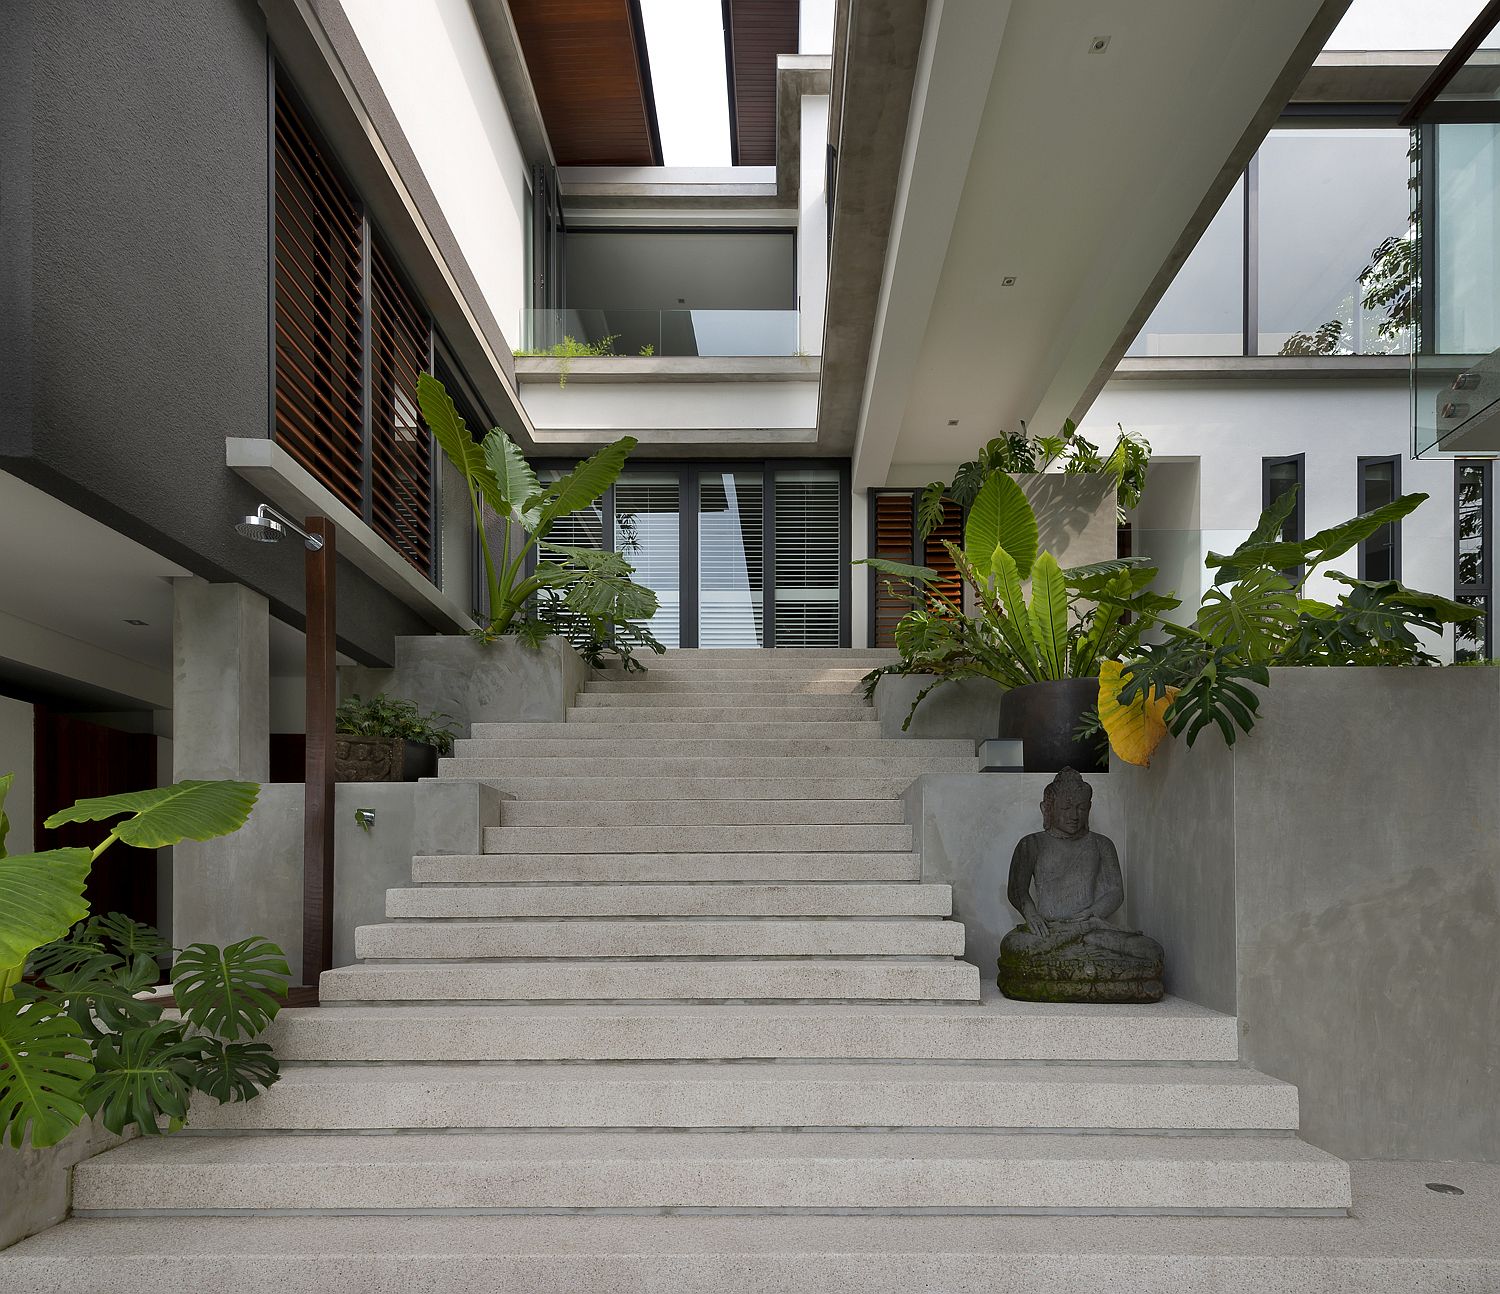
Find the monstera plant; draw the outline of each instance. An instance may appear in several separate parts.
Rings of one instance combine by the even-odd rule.
[[[658,606],[654,592],[632,581],[633,568],[619,554],[550,543],[547,537],[559,521],[594,504],[614,484],[637,440],[624,436],[596,453],[555,481],[543,486],[517,445],[498,427],[476,442],[440,380],[425,372],[418,378],[417,401],[437,444],[465,481],[479,537],[489,603],[488,622],[478,636],[487,641],[512,632],[534,643],[557,631],[584,648],[588,644],[614,651],[627,669],[634,666],[633,649],[665,650],[646,627]],[[487,511],[500,521],[500,553],[494,553],[486,526]]]
[[[56,1144],[89,1115],[117,1134],[132,1125],[147,1134],[182,1126],[194,1090],[224,1101],[250,1099],[276,1080],[279,1069],[268,1045],[252,1041],[277,1013],[289,976],[282,950],[264,939],[250,938],[223,949],[201,943],[179,952],[170,974],[180,1018],[165,1018],[162,999],[142,996],[160,980],[157,959],[171,950],[155,931],[118,914],[91,916],[83,893],[91,868],[114,842],[152,849],[229,834],[245,823],[259,793],[257,784],[231,781],[187,781],[168,787],[80,801],[47,819],[46,826],[117,819],[98,845],[7,856],[4,803],[13,775],[0,776],[0,1141],[42,1147]]]

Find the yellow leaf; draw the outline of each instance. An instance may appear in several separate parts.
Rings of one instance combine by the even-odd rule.
[[[1129,705],[1122,705],[1118,698],[1123,686],[1121,661],[1104,660],[1100,664],[1098,709],[1101,723],[1107,733],[1112,749],[1125,762],[1144,767],[1149,766],[1150,757],[1167,733],[1163,715],[1177,694],[1177,688],[1167,688],[1165,695],[1141,691]]]

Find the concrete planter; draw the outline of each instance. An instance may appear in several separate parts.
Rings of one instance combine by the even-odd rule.
[[[877,684],[873,699],[883,737],[940,738],[967,738],[977,743],[997,736],[1001,701],[1006,689],[991,679],[976,678],[945,682],[931,692],[919,705],[906,731],[901,730],[916,696],[934,680],[930,675],[884,675]]]
[[[334,776],[337,782],[410,782],[437,775],[437,751],[431,745],[395,737],[338,734],[335,739]]]
[[[567,642],[553,636],[534,648],[512,637],[485,644],[468,636],[429,636],[397,638],[395,668],[387,670],[348,666],[340,671],[341,694],[371,695],[377,692],[414,701],[423,712],[435,711],[452,717],[466,729],[475,722],[564,721],[572,701],[589,675],[589,667]]]

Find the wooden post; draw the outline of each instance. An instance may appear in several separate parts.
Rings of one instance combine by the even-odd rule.
[[[306,550],[306,756],[305,766],[303,983],[316,991],[320,974],[332,966],[334,899],[334,710],[336,703],[336,582],[336,529],[332,522],[320,516],[306,519],[307,532],[324,540],[320,550]]]

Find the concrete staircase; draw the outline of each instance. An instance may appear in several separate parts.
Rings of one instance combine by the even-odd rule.
[[[1299,1141],[1296,1089],[1239,1065],[1234,1020],[1177,1000],[1150,1007],[1052,1007],[1008,1002],[966,961],[947,886],[922,883],[901,796],[917,773],[976,769],[966,741],[884,740],[857,682],[878,654],[673,651],[644,677],[591,681],[564,724],[478,724],[439,775],[492,782],[510,795],[481,855],[417,857],[411,887],[389,891],[386,923],[357,931],[359,963],[323,975],[321,1009],[283,1011],[271,1037],[285,1065],[281,1082],[249,1105],[196,1104],[185,1134],[131,1142],[76,1169],[73,1220],[0,1257],[4,1289],[442,1288],[440,1275],[413,1276],[417,1254],[468,1289],[786,1289],[781,1215],[742,1218],[735,1233],[691,1231],[689,1217],[656,1217],[648,1251],[668,1251],[686,1234],[709,1235],[696,1268],[578,1264],[604,1221],[448,1214],[829,1214],[823,1251],[837,1252],[843,1214],[877,1215],[896,1251],[912,1247],[907,1227],[923,1214],[1342,1215],[1351,1204],[1348,1166]],[[202,1267],[165,1263],[199,1214],[227,1215],[208,1230]],[[972,1287],[906,1262],[896,1289]],[[1021,1263],[1017,1289],[1076,1289]],[[862,1290],[888,1286],[851,1256]],[[397,1231],[369,1224],[368,1214],[402,1214]]]

